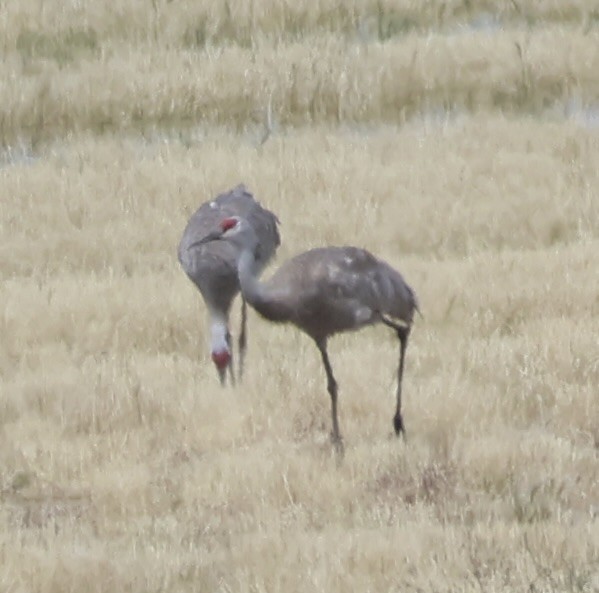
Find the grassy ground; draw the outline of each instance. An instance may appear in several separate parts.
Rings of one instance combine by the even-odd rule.
[[[494,14],[489,2],[445,3],[442,10],[407,2],[288,4],[122,2],[118,13],[90,2],[72,6],[30,1],[5,6],[0,21],[3,48],[0,120],[0,350],[0,590],[13,592],[150,591],[599,591],[599,177],[597,7],[594,3],[518,2]],[[404,391],[407,443],[391,435],[398,344],[384,327],[335,338],[330,356],[340,384],[340,420],[347,453],[337,467],[329,441],[330,406],[318,352],[308,338],[289,328],[271,326],[251,314],[248,371],[241,387],[222,390],[209,358],[203,303],[177,264],[175,248],[188,217],[202,201],[242,181],[283,220],[279,262],[313,245],[350,243],[366,247],[400,268],[419,296],[424,318],[417,318],[408,352]],[[262,143],[267,110],[272,120],[268,139]]]

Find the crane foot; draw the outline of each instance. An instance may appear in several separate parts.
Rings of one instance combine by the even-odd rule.
[[[403,434],[405,439],[405,428],[403,422],[402,416],[399,413],[394,416],[393,420],[393,424],[395,432],[396,435],[399,436]]]
[[[333,445],[335,454],[337,458],[338,463],[343,459],[345,451],[343,440],[341,436],[335,434],[333,431],[331,434],[331,441]]]

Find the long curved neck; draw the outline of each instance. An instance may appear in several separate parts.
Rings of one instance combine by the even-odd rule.
[[[241,253],[238,262],[238,274],[242,294],[245,300],[252,306],[261,312],[261,307],[267,300],[264,287],[257,277],[254,252],[250,249],[246,248]]]
[[[263,317],[274,322],[285,322],[291,320],[293,316],[293,311],[283,294],[272,287],[259,281],[257,277],[254,253],[248,249],[244,249],[238,261],[238,273],[242,295],[247,302]]]

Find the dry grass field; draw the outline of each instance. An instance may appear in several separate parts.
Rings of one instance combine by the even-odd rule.
[[[479,0],[426,3],[404,0],[291,2],[158,0],[110,3],[28,0],[1,3],[0,18],[0,591],[9,593],[156,592],[599,592],[599,3],[590,0],[493,3]],[[318,351],[307,337],[290,327],[272,326],[250,312],[248,370],[241,386],[222,390],[209,356],[205,306],[176,261],[176,247],[188,217],[204,200],[243,181],[281,219],[283,243],[270,272],[294,253],[325,243],[364,246],[399,268],[418,294],[424,318],[417,317],[407,355],[403,403],[408,440],[395,439],[392,424],[398,345],[394,335],[384,326],[335,337],[329,354],[340,385],[340,419],[347,454],[337,465],[329,440],[330,404]],[[231,329],[238,332],[238,304]]]

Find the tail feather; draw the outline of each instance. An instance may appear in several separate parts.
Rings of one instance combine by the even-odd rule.
[[[412,302],[414,310],[419,314],[422,319],[424,319],[424,316],[421,311],[419,304],[418,299],[414,290],[406,283],[405,285],[412,299]]]

